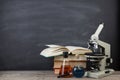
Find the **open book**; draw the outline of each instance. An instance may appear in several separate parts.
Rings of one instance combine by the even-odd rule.
[[[72,46],[68,46],[54,45],[45,45],[49,47],[47,48],[42,51],[41,51],[40,55],[41,55],[45,57],[49,57],[62,55],[64,51],[65,52],[71,53],[76,55],[88,53],[86,52],[92,52],[90,49],[82,47]]]

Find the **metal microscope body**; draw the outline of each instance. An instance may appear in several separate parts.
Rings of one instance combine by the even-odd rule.
[[[99,54],[104,54],[104,58],[100,61],[100,70],[105,70],[105,68],[107,65],[108,67],[111,62],[112,64],[112,59],[110,58],[111,56],[111,48],[110,44],[103,41],[99,40],[99,35],[102,30],[104,26],[103,22],[102,25],[101,23],[95,33],[91,36],[90,42],[94,43],[93,46],[94,44],[94,48],[98,49],[99,47],[97,46],[100,46],[104,48],[104,52],[103,50],[102,53]],[[110,61],[107,61],[108,58]]]
[[[101,67],[100,65],[100,70],[105,70],[107,66],[109,66],[111,62],[112,64],[112,59],[110,53],[111,53],[110,48],[110,44],[107,43],[100,40],[98,40],[98,44],[106,49],[103,51],[105,51],[105,55],[103,59],[100,61]],[[110,61],[107,61],[108,60]]]
[[[112,69],[107,69],[106,66],[107,68],[110,64],[111,63],[112,63],[111,55],[109,54],[111,54],[110,47],[111,47],[110,44],[107,43],[103,41],[99,40],[99,35],[104,26],[102,25],[104,24],[100,24],[98,28],[94,34],[92,35],[88,44],[88,48],[92,50],[92,55],[90,54],[86,56],[88,60],[93,64],[91,65],[90,63],[88,67],[87,65],[88,68],[91,67],[91,69],[88,69],[87,75],[88,77],[97,78],[103,77],[109,75],[113,73],[115,71]],[[97,58],[98,62],[94,62]]]

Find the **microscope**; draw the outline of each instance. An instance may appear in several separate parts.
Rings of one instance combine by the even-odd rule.
[[[87,69],[86,75],[87,77],[98,78],[100,78],[111,74],[115,71],[112,69],[110,69],[108,68],[110,64],[111,63],[113,62],[110,54],[110,44],[107,43],[100,40],[99,39],[99,35],[102,30],[104,26],[103,22],[102,24],[99,25],[97,30],[96,31],[91,37],[88,43],[88,48],[92,50],[92,52],[88,53],[85,54],[87,59],[86,71]]]

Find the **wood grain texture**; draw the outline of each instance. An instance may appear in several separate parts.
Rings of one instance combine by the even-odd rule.
[[[0,71],[0,80],[66,80],[70,79],[68,80],[95,80],[97,79],[89,78],[84,78],[86,77],[82,78],[73,78],[75,77],[71,78],[60,78],[58,79],[56,74],[55,76],[53,72],[54,71]],[[115,72],[115,73],[109,76],[102,78],[96,80],[119,80],[120,78],[120,72]]]

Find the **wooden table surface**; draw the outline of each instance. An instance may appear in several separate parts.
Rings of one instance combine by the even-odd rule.
[[[89,78],[83,77],[85,78],[73,78],[75,77],[69,78],[57,78],[57,76],[56,74],[55,76],[53,71],[0,71],[0,80],[120,80],[120,71],[115,71],[113,74],[103,78],[97,79]]]

